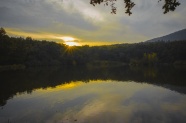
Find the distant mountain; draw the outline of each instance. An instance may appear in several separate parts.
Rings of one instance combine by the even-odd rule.
[[[186,29],[184,29],[179,31],[178,31],[164,36],[160,37],[145,41],[146,42],[150,42],[165,41],[175,41],[186,40]]]

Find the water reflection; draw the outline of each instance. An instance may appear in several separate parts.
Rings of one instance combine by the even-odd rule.
[[[185,78],[185,68],[177,69],[173,67],[150,67],[146,68],[134,67],[124,67],[111,67],[95,68],[79,67],[53,68],[32,68],[21,71],[8,71],[0,72],[0,80],[1,84],[0,89],[0,104],[1,108],[0,113],[0,122],[23,122],[39,122],[37,123],[46,122],[51,123],[55,122],[59,123],[64,122],[91,122],[112,122],[110,123],[117,122],[118,123],[123,122],[161,122],[173,122],[177,120],[180,122],[185,122],[186,113],[185,102],[186,87]]]
[[[181,123],[185,123],[186,119],[186,95],[180,94],[176,92],[160,87],[145,83],[138,83],[130,81],[112,81],[101,80],[97,81],[90,81],[89,83],[85,83],[81,81],[77,82],[72,82],[60,85],[54,88],[38,89],[32,92],[32,94],[20,94],[8,101],[6,105],[0,111],[0,122],[6,122],[9,120],[10,122],[21,123],[29,122],[34,123],[43,123],[41,122],[50,123],[71,123],[75,122],[82,123],[115,123],[137,123],[155,123],[160,122],[173,123],[177,122]]]
[[[56,67],[48,68],[33,68],[27,69],[23,71],[12,71],[0,72],[0,80],[1,84],[0,89],[0,106],[2,106],[6,104],[6,100],[12,97],[17,93],[26,93],[24,92],[31,93],[35,89],[41,88],[54,87],[63,83],[67,83],[73,81],[80,81],[87,82],[91,80],[110,80],[127,81],[129,80],[139,82],[151,83],[156,85],[160,85],[175,91],[186,94],[186,91],[184,87],[186,86],[185,79],[186,79],[185,74],[185,69],[176,69],[173,67],[168,66],[170,67],[163,67],[155,68],[151,67],[146,68],[132,67],[128,68],[128,67],[101,68],[93,68],[79,67],[75,67],[69,68],[71,67],[61,68]]]

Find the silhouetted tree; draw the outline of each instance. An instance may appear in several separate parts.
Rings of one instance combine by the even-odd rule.
[[[176,8],[176,7],[180,5],[180,2],[177,0],[157,0],[159,1],[157,2],[164,1],[164,5],[163,5],[162,9],[164,9],[164,14],[165,14],[170,11],[174,11]],[[118,0],[90,0],[90,4],[92,4],[94,6],[98,4],[105,3],[103,4],[107,6],[110,5],[111,7],[111,12],[112,14],[116,14],[117,7],[116,9],[115,4],[115,2]],[[132,0],[123,0],[125,5],[124,5],[126,9],[125,13],[129,15],[129,17],[132,13],[131,10],[135,5],[134,1],[133,3]]]
[[[26,37],[27,42],[28,41],[32,41],[32,37]]]
[[[4,28],[1,27],[0,30],[0,35],[1,37],[6,35],[6,30],[5,32]]]

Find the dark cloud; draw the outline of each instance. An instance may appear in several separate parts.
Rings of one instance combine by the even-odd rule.
[[[67,13],[61,9],[60,11],[55,10],[55,8],[49,4],[44,1],[28,0],[18,0],[10,2],[9,0],[5,1],[6,0],[3,0],[1,5],[0,6],[0,17],[1,15],[0,21],[0,25],[7,27],[32,28],[48,28],[46,27],[54,28],[54,30],[56,26],[59,26],[55,24],[62,24],[69,25],[74,27],[79,28],[86,30],[96,30],[98,27],[95,26],[85,20],[77,13],[70,13],[72,14]]]

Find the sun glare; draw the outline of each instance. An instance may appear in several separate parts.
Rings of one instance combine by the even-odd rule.
[[[66,41],[65,44],[69,46],[80,46],[80,44],[76,42],[72,41]]]
[[[80,46],[80,44],[76,41],[78,40],[72,37],[68,37],[66,36],[64,37],[60,37],[60,39],[61,39],[65,42],[63,43],[69,46]]]
[[[63,37],[61,38],[65,41],[73,41],[76,40],[72,37]]]

